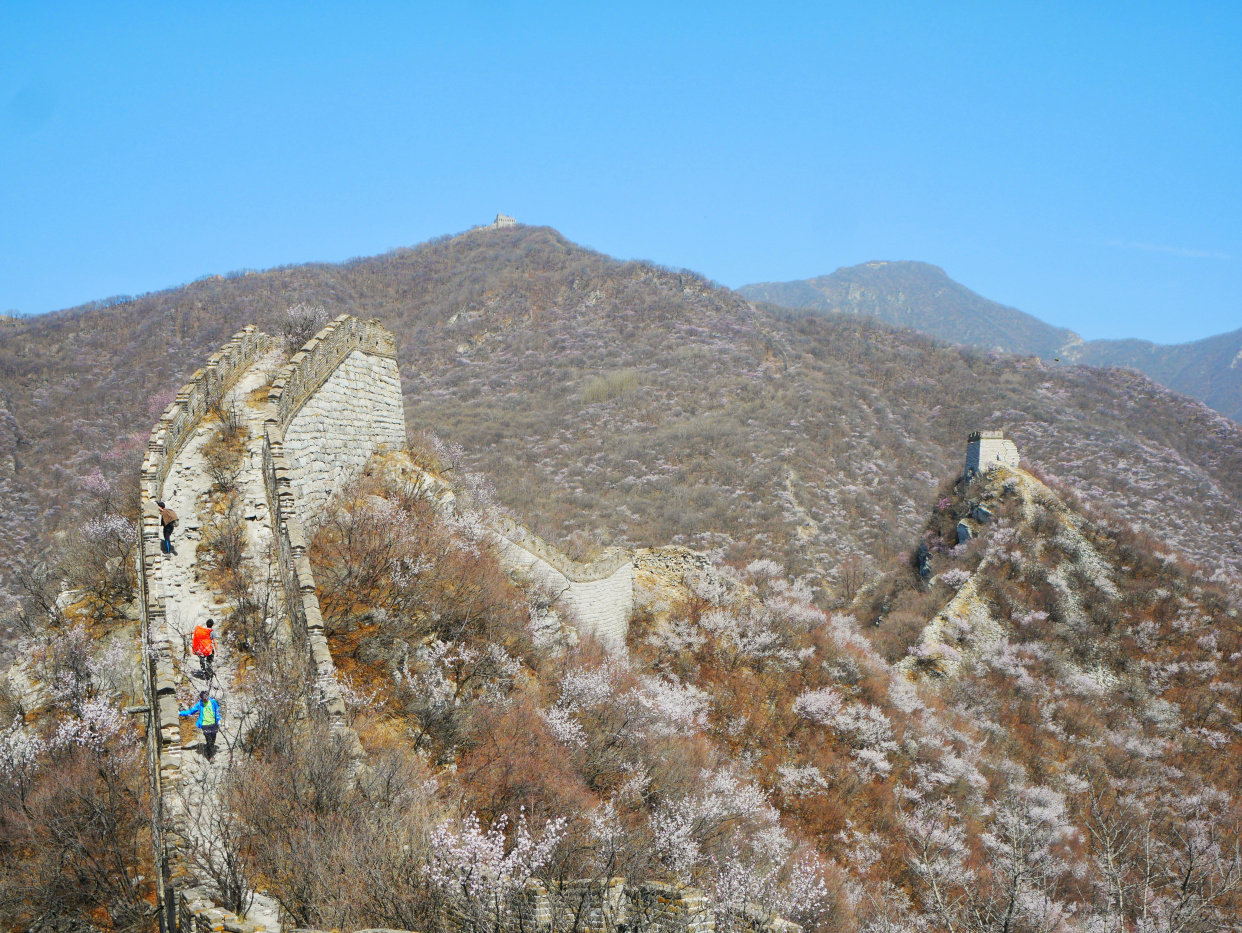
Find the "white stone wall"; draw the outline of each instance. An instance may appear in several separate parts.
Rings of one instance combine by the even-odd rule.
[[[377,449],[400,449],[405,444],[405,427],[399,375],[396,360],[353,350],[297,411],[284,434],[284,452],[294,473],[293,484],[303,525],[310,529],[316,524],[315,519],[332,494],[357,473]]]
[[[564,611],[579,632],[590,633],[614,649],[624,645],[634,604],[633,562],[624,562],[608,576],[601,579],[575,581],[551,564],[497,532],[496,538],[504,565],[518,569],[559,597],[555,606]]]
[[[966,462],[966,470],[982,473],[1002,465],[1016,468],[1021,463],[1017,447],[1013,442],[998,435],[990,436],[986,435],[977,439],[971,439],[968,444]]]

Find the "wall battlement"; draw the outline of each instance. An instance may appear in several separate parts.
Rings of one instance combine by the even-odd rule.
[[[272,384],[268,396],[269,403],[275,405],[277,420],[282,431],[287,430],[298,411],[335,371],[349,354],[356,350],[373,357],[396,360],[395,338],[377,320],[363,322],[345,313],[337,317],[314,336],[292,357]]]
[[[149,494],[152,507],[160,495],[160,487],[166,479],[174,458],[212,405],[218,403],[239,376],[273,345],[272,338],[257,331],[255,325],[249,325],[237,334],[219,351],[211,356],[203,368],[197,370],[166,409],[152,431],[141,470],[144,502]]]
[[[182,388],[152,430],[140,474],[140,539],[136,557],[143,654],[142,676],[149,713],[146,746],[151,787],[152,833],[160,927],[166,933],[176,931],[183,914],[197,933],[201,926],[197,909],[188,905],[202,899],[186,899],[198,883],[194,863],[187,846],[190,835],[180,798],[183,750],[181,744],[174,643],[169,633],[160,521],[156,502],[163,497],[163,486],[178,454],[212,406],[221,401],[240,375],[273,345],[272,339],[251,325],[237,334]],[[256,927],[225,911],[236,933],[252,933]],[[222,928],[213,919],[208,929]]]

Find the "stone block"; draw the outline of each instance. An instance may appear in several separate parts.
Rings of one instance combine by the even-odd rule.
[[[180,721],[178,704],[175,694],[165,694],[158,697],[158,716],[161,730],[168,728],[179,728]]]

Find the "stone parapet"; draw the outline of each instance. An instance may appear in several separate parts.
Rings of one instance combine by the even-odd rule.
[[[263,472],[286,609],[295,636],[305,647],[307,658],[324,708],[333,719],[340,720],[345,710],[325,632],[308,551],[308,543],[300,521],[292,480],[293,472],[283,454],[283,443],[274,419],[265,424],[263,444]]]
[[[404,445],[405,431],[394,337],[376,321],[363,322],[349,315],[341,315],[316,334],[290,359],[268,391],[263,441],[263,471],[286,608],[295,635],[302,643],[325,710],[338,723],[345,710],[325,632],[309,552],[310,537],[305,523],[362,467],[376,449]]]
[[[395,337],[376,320],[363,322],[346,313],[336,318],[313,337],[290,359],[270,388],[268,401],[275,406],[277,419],[282,435],[299,410],[318,390],[352,351],[359,350],[364,354],[396,360]]]

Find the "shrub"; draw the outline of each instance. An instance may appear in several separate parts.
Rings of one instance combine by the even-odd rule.
[[[624,369],[610,372],[601,377],[592,377],[585,384],[581,392],[581,399],[587,404],[594,404],[620,397],[634,390],[639,385],[638,372],[633,369]]]
[[[287,356],[294,354],[312,337],[329,322],[329,315],[323,306],[313,306],[306,303],[298,303],[286,309],[281,322],[281,333],[283,346]]]
[[[242,568],[247,544],[247,526],[236,494],[228,494],[223,512],[212,515],[202,527],[202,537],[197,549],[226,580]]]

